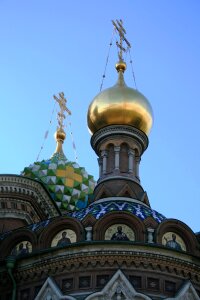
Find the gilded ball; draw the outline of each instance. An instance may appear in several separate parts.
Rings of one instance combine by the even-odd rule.
[[[55,136],[54,134],[56,140],[59,140],[64,141],[66,137],[66,136],[65,132],[61,129],[59,129],[55,132]]]

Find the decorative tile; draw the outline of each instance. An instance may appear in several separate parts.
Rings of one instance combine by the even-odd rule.
[[[163,215],[141,204],[125,201],[114,200],[112,201],[108,201],[100,203],[95,203],[95,202],[91,204],[85,209],[80,210],[77,212],[73,212],[70,216],[81,220],[83,219],[89,214],[98,219],[102,218],[105,214],[112,212],[117,212],[119,211],[128,212],[136,216],[142,220],[144,220],[150,216],[150,217],[154,218],[157,223],[161,223],[165,218]]]
[[[79,288],[86,288],[90,287],[91,279],[91,277],[89,276],[83,276],[85,277],[80,277],[79,280]]]
[[[81,209],[86,207],[90,198],[89,196],[92,195],[94,188],[96,183],[93,176],[87,174],[84,168],[80,167],[77,163],[68,161],[64,154],[59,153],[55,153],[50,160],[44,160],[40,162],[36,162],[23,170],[22,175],[25,176],[42,181],[47,187],[50,193],[53,200],[57,203],[58,207],[62,210],[73,211]]]

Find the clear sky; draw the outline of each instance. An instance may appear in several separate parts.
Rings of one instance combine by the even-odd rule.
[[[112,31],[111,19],[123,19],[128,39],[132,45],[132,56],[138,89],[150,100],[154,113],[154,125],[149,138],[149,147],[143,155],[140,168],[141,182],[148,195],[152,207],[169,218],[177,218],[189,225],[195,232],[200,230],[199,220],[200,202],[200,114],[200,107],[200,0],[115,0],[87,1],[47,0],[0,0],[0,36],[1,40],[0,55],[0,128],[1,144],[0,173],[18,174],[27,166],[35,161],[43,141],[44,134],[48,127],[54,105],[53,95],[63,90],[68,100],[68,106],[72,113],[71,120],[73,134],[77,150],[79,166],[84,166],[88,172],[98,178],[98,168],[95,154],[90,146],[90,136],[87,129],[86,115],[89,103],[99,91]],[[113,85],[117,77],[113,62],[117,61],[116,47],[113,45],[103,88]],[[54,114],[50,132],[40,156],[40,160],[51,156],[55,148],[53,134],[56,128],[56,114]],[[64,149],[66,156],[74,162],[74,154],[68,130]],[[125,77],[128,86],[135,87],[129,64]]]

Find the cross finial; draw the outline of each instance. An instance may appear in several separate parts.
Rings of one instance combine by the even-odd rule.
[[[119,50],[118,53],[119,61],[123,61],[123,53],[125,53],[129,47],[130,49],[131,47],[131,45],[125,37],[126,31],[123,26],[123,22],[120,18],[120,20],[116,20],[116,22],[112,20],[112,22],[115,28],[119,35],[119,41],[120,42],[116,41],[116,44]],[[124,48],[123,43],[124,41],[126,45]]]
[[[59,126],[58,126],[62,131],[64,126],[63,123],[64,119],[66,118],[65,113],[66,112],[70,115],[71,115],[71,111],[68,109],[66,105],[67,101],[65,97],[64,98],[64,93],[62,92],[59,93],[59,98],[56,96],[55,95],[53,96],[56,101],[58,102],[60,108],[60,112],[59,110],[57,118],[58,122],[58,123]]]

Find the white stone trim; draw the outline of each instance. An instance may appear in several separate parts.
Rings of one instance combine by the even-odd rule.
[[[144,206],[148,208],[150,208],[149,206],[142,202],[136,199],[125,197],[121,197],[115,196],[117,197],[110,197],[104,198],[97,200],[91,204],[97,204],[105,202],[113,201],[117,202],[115,201],[125,201],[139,204]]]
[[[181,288],[179,292],[178,292],[174,298],[168,298],[165,300],[199,300],[200,298],[197,293],[192,284],[190,281],[187,281]]]
[[[76,300],[76,298],[69,296],[63,295],[56,283],[49,277],[47,279],[40,290],[38,294],[34,300],[59,300],[63,299],[68,300]]]
[[[117,297],[116,299],[121,299],[121,294],[123,295],[122,299],[129,300],[138,300],[136,299],[145,300],[150,300],[152,299],[143,294],[137,292],[122,272],[121,270],[118,270],[102,290],[102,291],[94,293],[88,296],[85,300],[103,300],[114,299],[112,298],[116,293]]]

